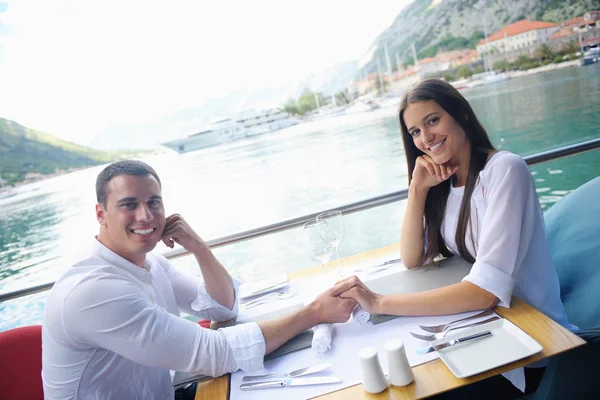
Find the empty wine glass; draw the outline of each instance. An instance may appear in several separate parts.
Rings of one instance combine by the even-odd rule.
[[[322,239],[333,246],[336,254],[338,267],[338,271],[341,277],[343,277],[341,265],[341,261],[338,250],[340,244],[344,237],[345,230],[342,213],[336,210],[331,210],[317,215],[316,220],[318,222],[322,222],[325,224],[317,224]]]
[[[314,220],[304,224],[303,229],[303,233],[307,250],[311,257],[321,262],[327,276],[327,264],[333,252],[333,246],[322,238],[319,230],[319,226],[324,224],[324,222]]]

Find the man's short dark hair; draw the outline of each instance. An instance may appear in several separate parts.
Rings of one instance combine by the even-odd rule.
[[[122,175],[144,176],[149,175],[153,176],[158,182],[160,187],[162,187],[160,179],[153,168],[144,162],[136,160],[121,160],[112,163],[103,169],[98,176],[96,182],[96,190],[97,202],[106,207],[106,197],[107,199],[106,187],[111,180],[117,176]]]

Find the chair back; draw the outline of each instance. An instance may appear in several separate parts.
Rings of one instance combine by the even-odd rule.
[[[531,398],[532,400],[597,399],[600,392],[600,380],[598,380],[597,365],[600,358],[600,264],[600,187],[600,176],[582,186],[562,199],[545,214],[547,235],[553,262],[557,270],[561,291],[561,296],[569,321],[581,329],[577,334],[588,342],[583,346],[551,358],[538,388]]]
[[[43,400],[43,391],[41,373],[42,365],[41,325],[16,328],[0,333],[0,399]]]
[[[561,200],[545,214],[545,220],[548,240],[553,262],[557,270],[561,291],[561,297],[570,323],[575,325],[582,329],[600,326],[600,176],[588,182]]]

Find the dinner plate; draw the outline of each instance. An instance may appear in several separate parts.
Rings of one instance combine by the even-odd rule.
[[[488,337],[457,344],[438,351],[439,357],[456,377],[464,378],[504,365],[527,357],[542,351],[543,347],[534,339],[507,319],[499,319],[489,323],[469,328],[462,329],[441,339],[431,342],[434,345],[488,330],[493,334]]]

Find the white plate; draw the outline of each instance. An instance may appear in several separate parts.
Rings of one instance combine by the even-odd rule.
[[[278,274],[268,279],[262,281],[250,282],[245,282],[241,284],[239,294],[239,299],[242,300],[268,293],[272,291],[280,289],[284,287],[290,283],[287,277],[287,274],[283,273],[284,274]]]
[[[432,342],[432,345],[443,343],[449,340],[454,339],[489,330],[492,336],[463,343],[437,351],[441,359],[456,377],[465,378],[527,357],[542,351],[542,346],[530,336],[507,319],[500,319],[486,324],[461,330],[444,338]]]

